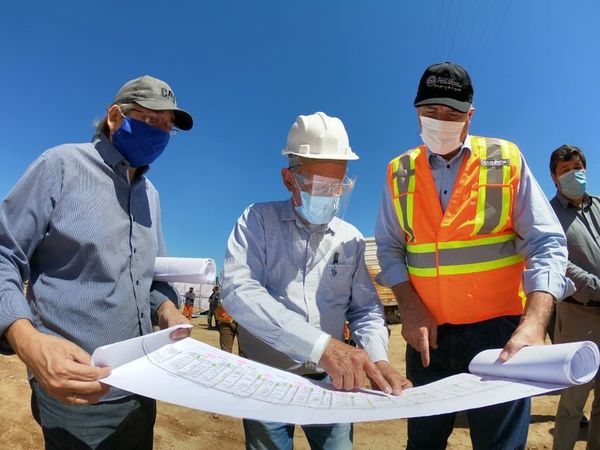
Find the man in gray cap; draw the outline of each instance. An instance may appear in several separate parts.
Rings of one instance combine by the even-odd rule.
[[[186,321],[176,306],[177,293],[167,284],[152,281],[155,258],[165,254],[158,193],[145,175],[150,165],[163,151],[174,129],[189,130],[194,123],[190,114],[178,108],[169,84],[149,76],[143,76],[125,84],[117,94],[105,117],[98,126],[92,143],[60,145],[45,152],[35,160],[0,205],[0,326],[1,346],[4,352],[16,352],[29,369],[32,392],[32,414],[42,428],[47,449],[82,448],[152,448],[156,401],[107,387],[98,381],[109,373],[111,368],[90,367],[90,355],[97,347],[152,332],[151,313],[156,315],[162,329]],[[29,285],[23,295],[25,280]]]

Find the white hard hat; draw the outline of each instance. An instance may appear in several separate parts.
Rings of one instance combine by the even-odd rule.
[[[355,160],[359,158],[350,148],[348,136],[341,120],[336,117],[331,117],[322,112],[317,112],[311,115],[300,115],[290,129],[287,140],[287,147],[282,150],[282,155],[295,155],[306,158],[319,159],[342,160]]]

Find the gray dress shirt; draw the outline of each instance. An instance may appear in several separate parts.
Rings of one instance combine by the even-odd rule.
[[[152,283],[155,258],[165,253],[161,227],[159,198],[156,189],[143,175],[136,176],[130,184],[127,173],[128,163],[105,136],[90,143],[62,145],[47,151],[36,159],[0,205],[0,336],[15,321],[22,318],[31,320],[38,330],[47,334],[60,336],[78,345],[90,353],[97,347],[151,332],[151,302],[154,312],[174,289],[164,283]],[[23,293],[23,280],[30,280],[26,299]]]
[[[222,299],[225,309],[241,326],[239,338],[240,348],[248,358],[276,367],[300,373],[314,373],[317,367],[308,359],[316,342],[325,333],[343,341],[344,323],[347,319],[354,339],[368,354],[373,361],[388,360],[387,353],[388,336],[384,321],[383,308],[375,291],[364,261],[364,241],[359,231],[351,225],[337,218],[323,226],[307,226],[300,221],[294,211],[290,201],[252,204],[240,217],[229,238],[224,266]]]
[[[600,301],[600,198],[586,194],[581,210],[574,206],[558,191],[556,195],[550,202],[565,232],[567,238],[568,258],[567,275],[575,284],[577,292],[571,296],[577,301],[584,304],[590,301]]]

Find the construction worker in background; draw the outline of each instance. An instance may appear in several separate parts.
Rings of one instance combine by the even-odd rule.
[[[219,325],[219,341],[221,350],[223,350],[232,353],[234,341],[238,333],[238,325],[230,315],[226,311],[221,302],[220,301],[215,310],[215,318]]]
[[[369,276],[364,259],[365,243],[357,228],[335,216],[343,214],[342,206],[355,182],[346,176],[348,160],[359,159],[351,149],[345,129],[340,119],[319,112],[308,116],[299,116],[289,132],[287,146],[282,152],[288,159],[289,165],[281,170],[283,183],[292,195],[290,200],[254,204],[248,207],[239,219],[229,238],[224,265],[223,286],[223,304],[240,326],[238,339],[240,350],[247,358],[314,379],[330,381],[336,389],[352,390],[362,387],[365,373],[374,387],[389,393],[397,394],[410,385],[389,363],[387,353],[388,340],[383,309]],[[247,449],[292,449],[294,425],[243,419]],[[334,424],[322,426],[302,426],[312,448],[341,450],[352,448],[352,424]],[[344,321],[349,321],[350,331],[359,348],[343,343]]]
[[[215,323],[215,327],[218,327],[219,323],[215,316],[215,311],[217,306],[220,302],[220,289],[218,285],[213,286],[213,291],[209,298],[209,308],[207,316],[207,322],[208,328],[213,328],[213,318]]]
[[[194,288],[190,287],[188,292],[185,294],[185,298],[183,311],[183,315],[189,320],[193,319],[192,318],[194,307],[195,297]]]
[[[550,172],[557,189],[556,195],[550,202],[566,234],[569,259],[567,275],[575,284],[577,291],[557,304],[555,342],[560,343],[590,340],[600,345],[600,198],[587,193],[586,160],[582,149],[572,145],[563,145],[552,153],[550,160]],[[594,394],[587,438],[587,449],[600,449],[600,375],[596,374],[595,379],[583,385],[575,386],[562,391],[556,414],[554,436],[554,450],[572,449],[579,437],[579,429],[586,426],[584,409],[589,393],[593,388]]]
[[[408,343],[406,354],[407,375],[416,387],[468,370],[469,361],[483,349],[503,348],[499,358],[505,362],[524,346],[543,344],[554,298],[561,299],[574,288],[565,276],[567,261],[565,236],[549,204],[516,145],[501,139],[470,136],[469,127],[473,114],[473,89],[469,75],[461,66],[451,63],[429,65],[421,78],[414,104],[424,144],[407,151],[390,162],[375,232],[380,268],[377,281],[392,288],[397,299],[402,317],[402,334]],[[530,398],[467,411],[472,444],[475,449],[513,449],[525,447],[530,417]],[[453,429],[456,413],[408,419],[408,449],[443,449]]]

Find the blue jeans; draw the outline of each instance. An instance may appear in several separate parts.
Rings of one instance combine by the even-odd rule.
[[[519,323],[519,316],[507,316],[472,324],[460,325],[445,324],[438,327],[437,350],[430,349],[430,365],[426,369],[422,366],[420,354],[407,344],[406,358],[407,376],[415,386],[421,386],[458,373],[468,372],[468,364],[475,355],[481,351],[487,349],[504,347]],[[473,449],[491,450],[496,449],[508,450],[525,448],[530,418],[530,398],[490,406],[467,411]],[[433,449],[446,449],[447,439],[453,431],[456,413],[408,419],[408,450]]]
[[[139,396],[132,396],[117,400],[90,405],[70,405],[55,399],[47,394],[33,379],[31,383],[32,391],[31,406],[34,419],[42,427],[46,450],[83,449],[146,449],[151,450],[153,445],[153,430],[156,414],[156,404],[154,400]]]
[[[247,450],[292,450],[295,425],[282,423],[258,421],[246,419],[243,420]],[[314,425],[306,425],[302,426],[304,432],[312,450],[348,450],[352,449],[353,436],[353,428],[351,423],[346,424]]]

